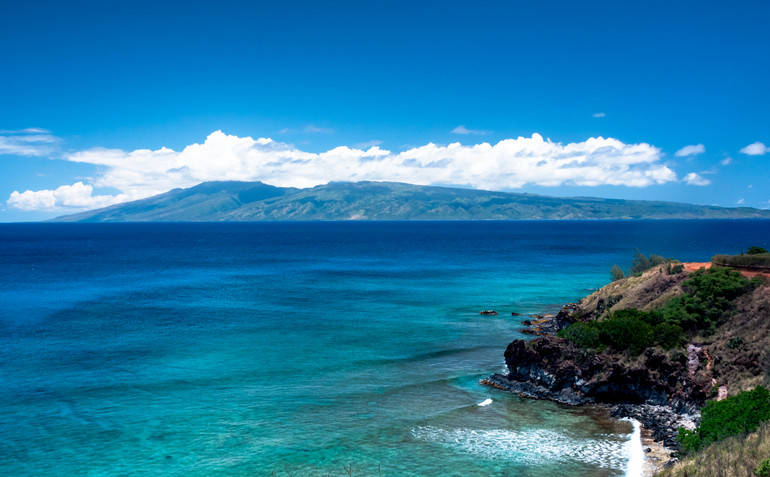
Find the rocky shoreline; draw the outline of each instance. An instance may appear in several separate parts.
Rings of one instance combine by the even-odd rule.
[[[555,337],[556,333],[576,321],[580,305],[569,304],[564,306],[558,314],[541,316],[523,323],[529,327],[528,333],[538,335],[535,339],[516,340],[510,343],[505,352],[505,360],[508,370],[508,374],[493,374],[481,383],[531,398],[546,399],[570,405],[595,405],[607,408],[612,417],[636,419],[650,433],[653,440],[659,442],[655,460],[675,462],[676,436],[680,427],[693,429],[700,416],[699,410],[707,398],[710,383],[702,380],[688,368],[688,357],[684,355],[674,357],[659,350],[649,349],[636,359],[624,359],[575,347],[571,342]]]

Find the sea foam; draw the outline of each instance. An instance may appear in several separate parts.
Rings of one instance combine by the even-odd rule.
[[[611,469],[630,469],[633,462],[628,462],[629,445],[622,435],[609,434],[603,439],[593,439],[573,436],[569,433],[542,429],[509,430],[505,429],[492,429],[480,430],[463,428],[450,430],[426,426],[413,429],[412,434],[416,439],[436,443],[485,458],[496,460],[500,459],[532,466],[572,461],[577,461],[600,468]],[[635,476],[639,474],[627,474]]]

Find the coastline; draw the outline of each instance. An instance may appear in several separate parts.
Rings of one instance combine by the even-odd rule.
[[[695,416],[678,414],[672,409],[665,406],[624,404],[611,404],[591,402],[576,403],[553,398],[537,392],[533,392],[534,388],[530,387],[520,387],[513,385],[501,375],[497,374],[481,380],[481,384],[496,388],[508,392],[514,392],[525,398],[550,400],[566,405],[584,408],[590,407],[599,410],[610,418],[618,420],[635,421],[640,424],[640,431],[639,444],[644,451],[642,476],[649,477],[678,461],[675,456],[677,451],[674,442],[676,430],[680,426],[690,428],[694,426]]]
[[[646,403],[623,402],[613,403],[603,402],[572,388],[569,384],[581,386],[582,382],[569,373],[580,373],[575,369],[566,369],[566,377],[557,375],[545,365],[526,363],[526,378],[522,380],[512,378],[510,366],[508,375],[494,374],[485,379],[481,380],[481,384],[509,392],[513,392],[530,399],[544,399],[579,407],[590,406],[602,410],[611,418],[639,423],[640,429],[638,445],[643,449],[642,468],[639,473],[629,471],[628,475],[638,475],[649,477],[678,461],[676,454],[676,437],[679,427],[693,428],[700,415],[696,407],[683,401]],[[563,306],[559,313],[552,315],[535,315],[532,320],[524,320],[523,324],[528,327],[521,331],[525,334],[539,336],[528,343],[541,338],[555,337],[557,332],[572,323],[571,315],[578,309],[578,304],[570,303]],[[520,340],[515,340],[506,351],[506,362],[512,345]]]

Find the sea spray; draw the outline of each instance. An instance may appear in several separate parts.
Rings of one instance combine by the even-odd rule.
[[[640,422],[634,419],[621,419],[630,421],[634,429],[633,430],[625,446],[629,458],[626,470],[626,477],[642,477],[643,473],[644,459],[644,453],[641,438],[641,426]]]

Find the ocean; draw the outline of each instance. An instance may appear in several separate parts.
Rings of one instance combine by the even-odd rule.
[[[708,261],[715,253],[737,253],[755,244],[770,249],[770,220],[688,221],[333,222],[157,224],[0,224],[0,474],[12,476],[62,475],[117,476],[256,476],[449,476],[618,476],[630,474],[633,425],[612,420],[593,410],[527,399],[478,384],[480,379],[504,369],[503,353],[509,341],[523,337],[522,315],[552,313],[609,282],[612,264],[628,269],[636,249],[686,261]],[[490,308],[499,315],[479,315]]]

